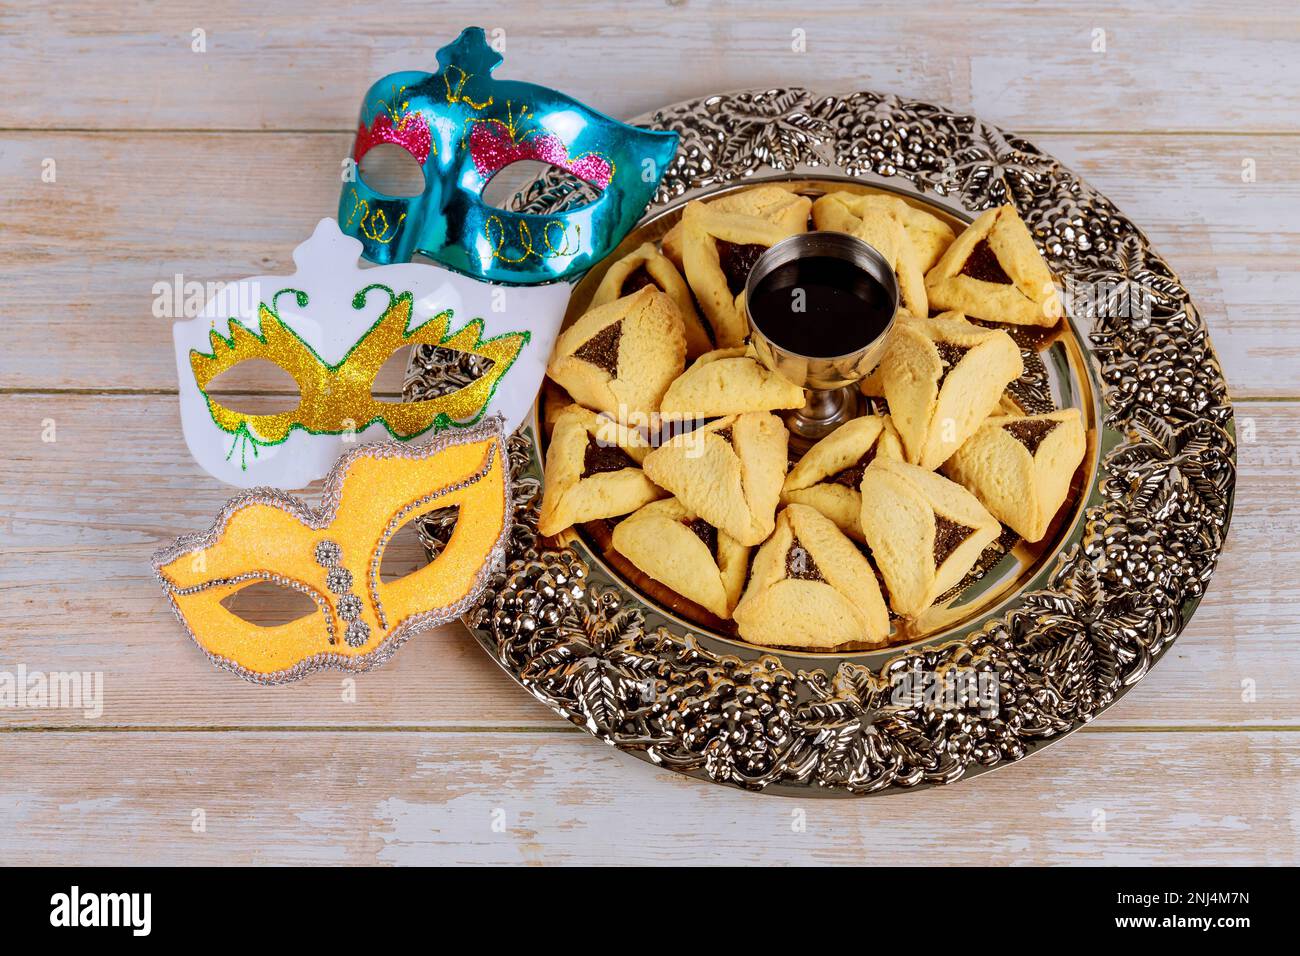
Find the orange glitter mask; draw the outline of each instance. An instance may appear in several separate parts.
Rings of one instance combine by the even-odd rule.
[[[412,634],[467,612],[502,556],[509,525],[509,489],[504,422],[495,417],[484,424],[419,445],[384,443],[359,446],[341,458],[327,477],[320,508],[313,508],[296,498],[267,488],[244,493],[228,502],[209,531],[184,536],[154,556],[154,569],[182,625],[213,662],[253,682],[281,684],[328,666],[358,672],[385,661]],[[448,542],[429,564],[397,580],[382,580],[379,572],[385,549],[401,526],[431,511],[456,507],[456,522]],[[221,603],[238,591],[263,581],[306,594],[316,603],[316,613],[282,625],[252,625]]]

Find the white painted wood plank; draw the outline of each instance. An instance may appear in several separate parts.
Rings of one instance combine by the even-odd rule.
[[[1300,67],[1293,54],[1300,27],[1293,8],[1265,0],[1244,0],[1229,7],[1205,0],[1168,5],[1127,2],[1087,8],[1062,0],[1030,4],[1009,0],[886,3],[864,7],[855,0],[826,0],[805,8],[757,2],[589,4],[566,0],[489,9],[465,0],[429,5],[411,0],[358,8],[292,0],[271,5],[245,0],[192,0],[134,7],[81,1],[9,7],[0,21],[0,127],[123,129],[149,128],[350,129],[365,88],[389,71],[433,68],[435,51],[468,24],[504,31],[507,59],[501,75],[555,86],[615,115],[627,116],[682,98],[738,88],[804,84],[830,90],[880,89],[976,113],[993,122],[1024,130],[1295,130]],[[89,81],[68,88],[68,63]],[[196,30],[203,31],[204,52],[194,52]]]
[[[0,850],[11,863],[163,864],[346,863],[423,864],[485,863],[762,864],[841,863],[915,865],[1131,864],[1290,864],[1300,862],[1294,807],[1300,798],[1300,754],[1294,732],[1077,734],[1027,761],[951,787],[854,801],[754,795],[692,780],[647,765],[578,734],[286,733],[180,733],[0,733],[0,761],[19,772],[0,775]],[[192,829],[201,812],[204,832]]]

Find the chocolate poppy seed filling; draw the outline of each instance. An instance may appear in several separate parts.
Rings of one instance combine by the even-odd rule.
[[[749,274],[754,264],[767,248],[760,244],[735,244],[719,239],[716,243],[721,268],[733,297],[744,289]]]
[[[785,561],[786,577],[792,579],[818,581],[826,581],[811,555],[801,543],[796,536],[792,541],[786,555]]]
[[[1001,427],[1023,445],[1029,452],[1031,456],[1035,455],[1042,442],[1060,423],[1054,420],[1046,419],[1032,419],[1028,420],[1008,422]]]
[[[968,316],[967,321],[982,328],[1005,331],[1022,351],[1041,352],[1048,348],[1056,336],[1056,329],[1039,327],[1000,324],[996,322],[972,318]]]
[[[830,476],[827,481],[834,484],[838,484],[856,491],[860,487],[864,472],[876,456],[877,445],[873,444],[859,459],[856,463]]]
[[[933,552],[935,568],[939,568],[943,563],[975,530],[935,513],[935,534]]]
[[[683,524],[704,543],[716,562],[718,554],[718,532],[716,528],[699,517],[688,520],[683,520]]]
[[[1012,284],[1013,280],[1006,273],[986,238],[977,243],[959,273],[978,280],[999,284]]]
[[[946,378],[971,348],[967,346],[959,346],[948,342],[936,341],[934,345],[938,352],[943,367],[936,383],[936,388],[941,388]]]
[[[622,321],[619,320],[601,330],[575,350],[574,357],[589,363],[613,376],[617,374]]]
[[[649,285],[655,285],[655,281],[650,274],[644,262],[627,275],[623,281],[622,290],[623,295],[632,294]]]
[[[589,434],[584,454],[584,465],[580,479],[585,479],[598,474],[618,471],[627,468],[638,468],[639,466],[624,450],[616,445],[602,444]]]

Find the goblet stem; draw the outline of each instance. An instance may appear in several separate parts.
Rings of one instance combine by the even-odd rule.
[[[790,434],[790,444],[799,455],[848,420],[857,417],[860,412],[860,393],[856,386],[845,386],[840,388],[822,389],[809,389],[805,407],[786,414],[786,424]]]

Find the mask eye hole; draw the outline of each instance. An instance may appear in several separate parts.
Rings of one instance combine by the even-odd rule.
[[[371,384],[371,395],[374,400],[380,402],[399,403],[404,401],[403,390],[412,351],[415,346],[404,345],[396,348],[376,373]]]
[[[404,577],[422,568],[439,554],[453,533],[459,514],[459,506],[454,505],[435,510],[414,518],[399,528],[389,540],[381,557],[379,576],[381,583],[389,583]]]
[[[270,581],[259,581],[250,584],[223,599],[221,605],[240,619],[259,627],[276,627],[296,621],[319,612],[319,607],[307,593]]]
[[[376,192],[391,197],[413,197],[422,195],[426,185],[425,175],[421,164],[409,151],[394,143],[379,143],[366,151],[358,165],[358,171],[364,183]]]
[[[417,394],[410,400],[431,400],[454,392],[471,385],[490,373],[495,363],[485,356],[429,345],[401,346],[385,362],[373,380],[371,391],[372,398],[379,402],[399,403],[407,400],[404,393],[409,370],[418,385]]]
[[[287,371],[267,359],[248,358],[223,371],[208,382],[203,391],[231,411],[248,415],[266,415],[292,411],[300,404],[300,393],[297,383]]]
[[[518,160],[497,171],[485,185],[481,194],[483,203],[504,211],[538,213],[556,213],[576,209],[595,201],[601,194],[601,189],[583,180],[567,170],[537,160]]]

